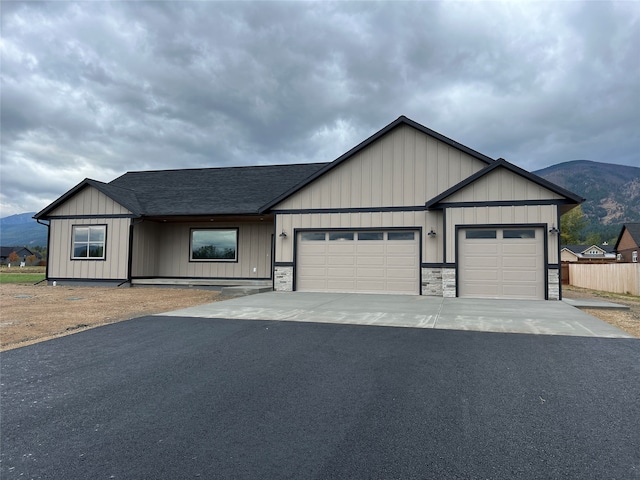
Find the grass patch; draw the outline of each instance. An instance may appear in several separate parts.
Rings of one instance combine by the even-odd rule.
[[[16,273],[12,273],[0,272],[0,284],[12,284],[27,283],[34,284],[45,279],[45,273],[24,273],[20,272]]]
[[[10,268],[6,267],[0,267],[0,284],[18,284],[22,283],[29,284],[34,284],[44,279],[46,267],[35,266],[31,267],[12,267]]]

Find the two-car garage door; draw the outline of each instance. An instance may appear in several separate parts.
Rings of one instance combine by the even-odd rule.
[[[410,230],[368,231],[316,231],[300,232],[297,237],[296,290],[302,291],[384,293],[419,294],[419,231]]]
[[[544,240],[544,229],[531,227],[517,228],[470,228],[460,229],[458,233],[458,297],[545,299]]]

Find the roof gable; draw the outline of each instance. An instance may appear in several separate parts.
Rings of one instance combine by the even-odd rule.
[[[335,169],[366,149],[373,144],[396,129],[402,126],[408,126],[466,154],[478,160],[484,164],[490,164],[495,161],[491,158],[480,153],[430,129],[404,116],[400,117],[342,155],[332,162],[328,164],[308,178],[296,185],[268,203],[264,208],[270,208],[278,204],[316,180],[320,177]]]
[[[620,242],[623,237],[625,230],[631,238],[635,243],[636,245],[640,245],[640,223],[625,223],[622,227],[615,245],[614,249],[617,250]]]
[[[584,199],[536,175],[526,171],[508,162],[501,158],[490,165],[445,191],[439,195],[426,202],[426,207],[429,209],[443,208],[444,204],[464,201],[465,196],[462,194],[464,190],[475,184],[480,184],[487,181],[491,177],[495,177],[497,172],[501,169],[503,169],[510,173],[512,177],[519,177],[527,183],[532,183],[553,194],[558,203],[563,203],[576,205],[584,201]],[[523,200],[526,198],[509,198],[509,200]],[[479,201],[491,201],[490,196],[485,199]],[[508,200],[505,197],[501,200]],[[486,195],[491,195],[490,191]]]
[[[38,219],[45,219],[56,210],[84,190],[88,188],[94,188],[115,202],[131,212],[134,216],[141,215],[139,203],[134,192],[121,188],[112,186],[108,184],[87,178],[68,191],[52,203],[39,212],[32,217]]]

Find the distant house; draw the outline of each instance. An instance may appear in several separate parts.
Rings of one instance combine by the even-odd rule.
[[[604,244],[600,246],[594,244],[592,245],[563,245],[561,249],[561,262],[590,262],[594,263],[611,262],[616,262],[616,257],[613,246]]]
[[[33,252],[26,247],[14,246],[2,246],[0,249],[0,264],[6,265],[10,263],[9,257],[14,251],[19,258],[17,265],[21,263],[25,263],[27,265],[36,265],[42,260],[41,256],[37,252]],[[28,257],[35,255],[35,260],[30,262]]]
[[[130,172],[108,183],[86,179],[34,216],[37,220],[49,222],[47,280],[68,283],[96,282],[130,286],[158,284],[264,285],[280,291],[391,293],[459,297],[561,299],[559,218],[585,199],[501,159],[495,160],[402,116],[333,161],[325,164],[278,165],[137,172]]]
[[[631,262],[636,263],[638,262],[638,254],[640,250],[640,223],[628,223],[623,225],[614,248],[618,261],[627,263]]]

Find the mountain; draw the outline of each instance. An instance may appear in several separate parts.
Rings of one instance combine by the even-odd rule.
[[[33,247],[37,246],[46,247],[48,230],[46,226],[38,223],[32,217],[37,212],[29,212],[0,218],[0,245],[5,246],[20,246]]]
[[[585,230],[585,237],[588,233],[599,232],[603,235],[602,240],[609,240],[617,235],[623,223],[634,222],[640,222],[640,168],[622,165],[610,164],[584,160],[577,160],[558,164],[533,172],[537,175],[581,196],[587,200],[582,204],[583,212],[589,221],[589,225]]]

